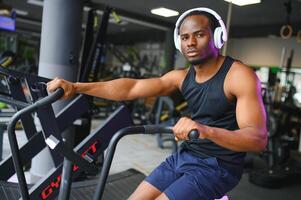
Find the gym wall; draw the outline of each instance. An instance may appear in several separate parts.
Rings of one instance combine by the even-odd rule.
[[[261,38],[253,38],[231,39],[228,42],[227,52],[226,54],[243,61],[246,64],[250,66],[256,66],[261,67],[259,66],[270,67],[276,67],[280,66],[282,52],[284,47],[286,50],[284,61],[288,58],[292,49],[294,50],[294,56],[292,62],[292,67],[301,67],[301,43],[297,43],[295,36],[290,39],[286,40],[279,38],[273,38],[263,37]],[[175,68],[183,68],[183,66],[187,65],[184,57],[177,51],[176,56]]]
[[[292,67],[301,67],[301,43],[297,43],[296,37],[286,40],[279,38],[269,38],[265,37],[263,38],[256,38],[234,39],[230,39],[228,45],[227,54],[241,60],[246,64],[252,66],[278,66],[280,65],[283,48],[287,50],[284,59],[285,60],[290,56],[290,52],[293,48],[294,54],[292,61]]]

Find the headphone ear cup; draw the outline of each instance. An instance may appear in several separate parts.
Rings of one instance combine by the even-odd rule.
[[[224,43],[223,39],[222,38],[223,31],[221,27],[217,27],[214,31],[214,43],[216,48],[221,49]]]

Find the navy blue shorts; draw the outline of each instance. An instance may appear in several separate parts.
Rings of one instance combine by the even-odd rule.
[[[181,200],[185,199],[194,200],[212,200],[220,198],[237,185],[239,181],[239,178],[234,177],[218,164],[216,158],[212,157],[204,159],[191,154],[183,150],[179,150],[179,151],[171,155],[152,172],[145,180],[161,191],[165,193],[170,200]]]

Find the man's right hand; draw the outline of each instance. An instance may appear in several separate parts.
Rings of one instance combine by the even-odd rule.
[[[64,90],[64,94],[62,98],[63,99],[68,99],[74,96],[76,92],[75,88],[75,84],[73,83],[60,78],[57,78],[56,76],[56,78],[47,83],[47,91],[51,93],[55,91],[56,89],[60,87],[61,88]]]

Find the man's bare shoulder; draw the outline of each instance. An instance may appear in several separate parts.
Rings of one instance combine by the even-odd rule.
[[[163,77],[166,77],[179,80],[183,79],[186,75],[188,71],[188,69],[175,69],[165,74]]]
[[[236,97],[240,94],[242,94],[248,91],[253,90],[259,87],[260,86],[260,82],[256,74],[252,68],[238,61],[235,61],[231,67],[228,74],[227,73],[225,84],[226,93],[227,93],[231,94],[231,96],[236,96]]]
[[[173,85],[179,89],[180,88],[181,88],[182,83],[187,74],[188,70],[189,69],[177,69],[173,70],[167,73],[161,77],[161,80],[166,83],[168,83],[172,85]]]
[[[231,67],[229,73],[229,78],[237,80],[242,80],[255,79],[253,80],[257,79],[257,77],[254,71],[250,66],[246,65],[243,63],[239,61],[234,61],[234,62]]]

